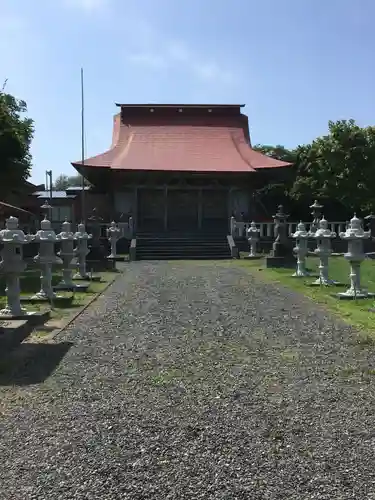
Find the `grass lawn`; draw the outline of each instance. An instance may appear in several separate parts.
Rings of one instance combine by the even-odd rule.
[[[250,270],[259,278],[263,280],[278,282],[299,292],[325,307],[332,312],[336,314],[343,320],[363,330],[367,331],[370,337],[364,337],[363,340],[375,342],[375,313],[369,312],[369,308],[375,306],[374,299],[361,299],[356,301],[344,300],[340,300],[333,296],[335,293],[346,290],[348,286],[340,287],[312,287],[306,286],[317,278],[297,278],[290,276],[295,272],[291,269],[266,269],[262,259],[256,260],[246,260],[242,259],[236,262]],[[345,285],[349,285],[349,277],[350,267],[348,262],[342,257],[332,257],[329,262],[329,277]],[[375,261],[371,260],[365,260],[361,267],[361,276],[362,286],[370,292],[375,292]],[[319,259],[315,257],[311,257],[307,259],[307,268],[315,274],[318,274]]]
[[[104,290],[117,276],[117,272],[101,272],[100,275],[102,279],[100,282],[90,282],[90,286],[86,292],[79,292],[77,293],[58,291],[58,295],[62,296],[73,297],[71,302],[59,304],[57,301],[54,305],[54,309],[51,312],[50,318],[45,327],[39,327],[33,334],[39,336],[45,335],[75,314],[81,308],[93,299],[96,295]],[[20,279],[21,296],[31,296],[40,290],[40,271],[37,269],[29,269],[24,272]],[[33,303],[23,302],[22,306],[27,310],[32,311],[43,311],[50,308],[49,302]],[[5,288],[6,286],[5,280],[2,275],[0,278],[0,308],[4,308],[6,304]],[[61,272],[54,272],[52,282],[55,286],[61,279]],[[85,282],[77,281],[78,284]]]

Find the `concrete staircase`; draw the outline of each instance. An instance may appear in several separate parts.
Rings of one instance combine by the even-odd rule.
[[[159,235],[143,233],[137,235],[136,260],[163,260],[216,259],[231,259],[231,251],[225,234],[158,234]]]

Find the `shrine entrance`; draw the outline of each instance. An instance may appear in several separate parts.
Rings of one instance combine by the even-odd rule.
[[[164,205],[165,201],[164,192],[162,189],[139,189],[137,195],[138,204],[137,217],[137,225],[139,230],[146,232],[157,232],[164,231],[164,227],[165,209]]]
[[[223,232],[228,230],[228,190],[223,189],[213,190],[207,190],[203,189],[201,195],[201,228],[206,232]]]
[[[228,189],[193,189],[165,188],[142,188],[138,189],[137,229],[143,232],[214,232],[226,232],[228,228]]]
[[[198,190],[186,190],[174,189],[168,191],[167,198],[167,211],[166,222],[167,230],[177,232],[181,231],[192,232],[199,230],[199,194]]]

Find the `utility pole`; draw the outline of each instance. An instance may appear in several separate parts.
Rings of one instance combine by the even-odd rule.
[[[82,169],[81,173],[82,181],[81,206],[81,217],[84,224],[86,223],[86,219],[85,192],[85,180],[83,175],[85,162],[85,134],[84,111],[84,77],[83,68],[81,68],[81,157]]]

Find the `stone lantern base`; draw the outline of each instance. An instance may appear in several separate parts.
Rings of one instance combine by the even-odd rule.
[[[367,290],[363,289],[357,290],[355,293],[354,290],[350,288],[345,292],[341,292],[336,294],[336,297],[342,300],[347,300],[366,299],[375,297],[375,293],[369,292]]]
[[[295,258],[291,256],[267,256],[265,260],[266,269],[267,268],[295,268]]]
[[[86,277],[82,277],[79,273],[75,273],[77,274],[74,274],[72,279],[75,281],[85,281],[100,282],[101,280],[101,276],[91,276],[91,274],[87,273]]]
[[[55,290],[66,291],[85,292],[86,292],[89,286],[89,284],[77,284],[75,283],[69,284],[61,283],[63,284],[58,284],[52,288]]]
[[[47,304],[48,303],[57,305],[62,306],[68,306],[73,300],[73,295],[67,296],[56,295],[52,299],[44,296],[41,294],[36,294],[32,296],[25,296],[21,297],[21,303],[29,303],[34,304],[43,303]]]
[[[7,320],[11,319],[16,320],[27,319],[37,315],[38,313],[35,311],[27,311],[24,309],[21,310],[20,314],[12,314],[11,310],[9,308],[5,308],[1,310],[0,311],[0,320]]]
[[[329,279],[324,279],[318,278],[313,282],[308,285],[311,286],[342,286],[342,283]]]
[[[37,325],[42,323],[49,318],[50,314],[50,310],[42,311],[27,311],[22,308],[21,314],[16,315],[12,315],[10,309],[7,308],[0,310],[0,320],[24,320],[28,322],[33,325]]]
[[[263,256],[259,254],[255,254],[257,255],[247,255],[243,258],[246,260],[258,260],[262,258]]]

